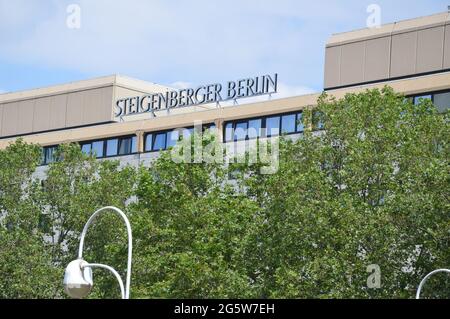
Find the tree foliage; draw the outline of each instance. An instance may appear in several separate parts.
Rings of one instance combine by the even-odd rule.
[[[261,174],[261,164],[248,163],[228,165],[202,162],[191,164],[174,162],[166,151],[148,167],[121,166],[118,161],[99,161],[82,153],[78,145],[64,145],[58,150],[59,161],[48,166],[45,177],[40,178],[34,173],[40,162],[40,147],[19,140],[0,152],[0,298],[63,298],[62,281],[65,264],[76,258],[80,233],[89,216],[100,207],[113,205],[125,210],[131,221],[134,240],[132,284],[132,298],[412,298],[421,279],[434,269],[450,267],[450,227],[448,153],[449,129],[448,114],[438,114],[431,102],[424,100],[417,105],[387,88],[351,94],[340,100],[323,95],[315,108],[304,112],[304,124],[313,128],[323,125],[324,131],[309,130],[297,141],[287,137],[280,138],[279,169],[272,175]],[[125,227],[117,215],[105,214],[95,221],[88,233],[84,258],[89,261],[111,265],[125,278],[127,245]],[[95,269],[94,278],[95,286],[90,298],[113,298],[119,296],[117,283],[110,274]],[[450,281],[443,275],[428,281],[423,295],[429,297],[449,297]],[[371,264],[380,268],[381,288],[369,287]],[[218,142],[208,135],[201,140],[204,145]]]

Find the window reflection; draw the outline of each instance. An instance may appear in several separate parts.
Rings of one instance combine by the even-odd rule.
[[[248,129],[248,137],[249,139],[253,139],[261,136],[262,120],[263,119],[256,119],[254,120],[249,120]]]
[[[152,150],[153,136],[152,134],[148,134],[146,135],[145,146],[145,151],[147,151],[147,152]]]
[[[434,97],[434,104],[437,108],[440,113],[444,113],[445,112],[449,109],[450,105],[450,92],[446,92],[446,93],[435,94]]]
[[[236,141],[245,140],[247,136],[247,126],[248,126],[247,122],[240,122],[242,123],[237,123],[234,132],[234,138]]]
[[[160,151],[165,149],[166,147],[166,133],[158,133],[160,134],[156,134],[155,137],[152,149],[154,151]]]
[[[132,152],[132,141],[131,137],[129,138],[121,138],[119,141],[119,155],[124,155],[131,154]]]
[[[98,158],[103,157],[104,157],[104,142],[102,141],[92,142],[92,154]]]
[[[118,139],[111,139],[107,141],[107,147],[106,156],[116,156],[118,152]]]
[[[294,133],[296,130],[296,115],[294,114],[290,115],[288,115],[282,116],[282,124],[281,122],[282,133],[288,133],[286,134]]]
[[[180,136],[180,132],[177,130],[166,133],[168,134],[167,135],[167,148],[174,147],[179,140]]]
[[[266,133],[268,137],[273,136],[279,135],[280,131],[280,117],[278,116],[274,117],[270,117],[266,119]]]
[[[231,123],[227,123],[225,129],[225,139],[228,143],[228,141],[232,141],[233,137],[233,123],[229,122]]]

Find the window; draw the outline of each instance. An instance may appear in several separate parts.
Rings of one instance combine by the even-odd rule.
[[[132,146],[133,142],[131,137],[127,138],[123,138],[119,139],[119,149],[118,154],[121,155],[125,155],[134,153],[132,151],[133,147]]]
[[[92,143],[92,148],[91,150],[92,154],[98,158],[100,158],[104,157],[104,141],[97,141]]]
[[[91,153],[91,149],[92,145],[90,143],[88,144],[83,144],[81,149],[84,154],[86,155],[90,155]]]
[[[444,113],[445,112],[449,109],[450,105],[450,92],[445,92],[447,93],[443,93],[435,94],[434,97],[434,103],[440,113]]]
[[[285,134],[295,133],[296,131],[296,114],[291,114],[293,115],[288,115],[282,116],[282,124],[281,122],[282,133]]]
[[[47,165],[51,163],[56,162],[57,158],[56,159],[56,154],[57,146],[50,146],[52,147],[47,147],[43,148],[42,153],[42,163],[43,165]]]
[[[184,139],[189,138],[194,134],[194,128],[189,128],[187,129],[183,129],[182,135]]]
[[[118,139],[109,139],[108,141],[107,139],[107,143],[106,156],[108,157],[113,156],[117,156],[118,152]]]
[[[207,130],[211,130],[211,131],[215,129],[216,129],[216,125],[213,123],[209,124],[207,124],[203,126],[203,130],[205,131]]]
[[[165,149],[166,147],[166,133],[158,133],[160,134],[156,134],[154,140],[152,150],[155,151],[160,151]]]
[[[280,117],[278,116],[274,117],[270,117],[266,119],[266,133],[268,137],[272,136],[276,136],[280,134]]]
[[[304,132],[303,115],[303,113],[298,113],[297,116],[297,132],[301,132],[300,133]]]
[[[261,137],[262,119],[256,119],[254,120],[249,120],[248,125],[248,137],[249,139],[253,139],[259,137]]]
[[[430,95],[423,95],[414,97],[414,103],[415,105],[419,104],[421,99],[427,100],[426,99],[432,100],[432,95],[428,94]]]
[[[304,126],[302,122],[302,112],[299,113],[285,114],[272,116],[227,122],[225,125],[224,140],[225,142],[238,141],[248,139],[255,139],[264,136],[270,137],[280,135],[280,131],[283,134],[289,134],[304,133]]]
[[[312,120],[313,124],[313,128],[315,131],[319,130],[323,130],[325,127],[323,117],[323,113],[319,111],[314,111],[313,114],[313,118]]]
[[[239,122],[241,123],[237,123],[234,132],[234,140],[236,141],[245,140],[247,136],[247,132],[248,124],[247,122]]]
[[[82,144],[81,148],[83,153],[87,155],[93,155],[98,158],[104,157],[104,141],[97,141],[93,142]]]
[[[233,123],[229,122],[231,123],[227,123],[225,127],[225,141],[228,142],[233,140]]]
[[[147,134],[145,140],[145,151],[148,152],[152,150],[153,136],[152,134]]]
[[[167,148],[174,147],[179,140],[180,138],[180,131],[178,130],[173,130],[175,131],[168,132],[167,135]]]
[[[145,152],[154,152],[166,150],[171,147],[174,147],[179,140],[190,138],[194,133],[194,127],[188,128],[178,128],[174,130],[151,133],[146,134],[145,139],[145,147],[144,145]],[[205,125],[204,127],[201,129],[205,129]]]

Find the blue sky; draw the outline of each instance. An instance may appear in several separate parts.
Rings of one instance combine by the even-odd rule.
[[[219,82],[263,74],[278,72],[285,95],[295,95],[323,90],[324,46],[331,34],[366,27],[367,7],[373,3],[381,6],[381,22],[386,23],[445,11],[449,2],[442,0],[389,0],[383,1],[367,0],[271,0],[113,0],[13,0],[0,0],[0,92],[16,91],[112,74],[120,74],[167,85],[182,86]],[[78,4],[81,9],[81,29],[71,29],[66,26],[68,4]]]

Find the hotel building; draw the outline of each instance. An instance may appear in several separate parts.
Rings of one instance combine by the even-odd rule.
[[[294,136],[301,134],[305,128],[298,123],[304,109],[315,105],[321,93],[277,99],[274,93],[265,100],[245,104],[246,99],[239,99],[237,103],[213,103],[217,86],[203,87],[202,101],[212,103],[188,103],[189,95],[193,97],[194,91],[184,90],[186,100],[176,102],[186,107],[159,108],[163,95],[167,97],[172,88],[121,76],[110,76],[31,90],[0,95],[0,148],[3,149],[20,137],[27,142],[40,144],[43,148],[42,165],[39,169],[44,173],[46,165],[55,160],[54,151],[59,144],[75,142],[80,144],[85,153],[93,152],[99,158],[111,158],[135,165],[149,163],[159,152],[173,145],[179,138],[177,128],[192,129],[196,121],[202,121],[205,128],[214,127],[219,130],[224,143],[256,138],[264,134],[265,129]],[[359,30],[332,35],[326,45],[324,84],[324,90],[337,98],[341,98],[347,93],[354,93],[387,85],[415,100],[421,97],[431,99],[442,112],[450,107],[450,15],[448,12],[384,25],[379,28]],[[138,112],[139,106],[145,105],[140,98],[154,101],[151,112]],[[276,84],[273,75],[260,81],[276,90]],[[249,79],[246,85],[255,84],[254,79]],[[267,86],[263,93],[270,93]]]

